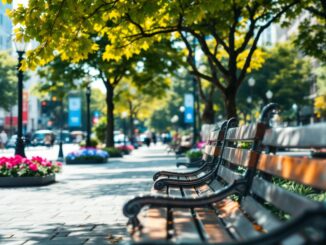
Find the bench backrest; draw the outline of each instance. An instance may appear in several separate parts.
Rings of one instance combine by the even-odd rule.
[[[286,220],[299,217],[309,210],[316,210],[325,208],[323,203],[311,199],[313,198],[326,200],[326,159],[316,158],[309,156],[302,156],[303,152],[298,150],[305,150],[326,148],[326,123],[310,126],[287,128],[276,128],[266,130],[262,144],[268,148],[283,148],[281,149],[295,148],[296,152],[283,152],[282,154],[268,153],[261,153],[257,166],[257,172],[252,183],[249,194],[243,197],[241,201],[242,209],[256,221],[260,231],[263,233],[268,233],[279,227],[283,220]],[[288,238],[295,244],[300,243],[308,239],[309,234],[304,236],[299,233]],[[310,235],[314,235],[313,231]]]
[[[218,178],[219,178],[226,182],[226,184],[230,184],[246,175],[248,171],[252,171],[256,167],[258,160],[261,142],[267,125],[263,123],[252,123],[252,124],[235,127],[228,129],[225,138],[225,143],[221,155],[221,160],[220,165],[218,168]],[[239,166],[243,171],[239,171]]]
[[[221,127],[211,132],[210,133],[203,152],[203,157],[202,159],[206,161],[215,159],[215,158],[219,156],[221,150],[221,146],[224,139],[227,122],[228,121],[224,121],[221,125]]]

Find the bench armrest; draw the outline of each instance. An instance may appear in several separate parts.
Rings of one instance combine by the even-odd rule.
[[[171,187],[197,187],[202,185],[206,183],[210,180],[215,177],[218,166],[217,164],[210,172],[198,178],[191,180],[185,180],[171,179],[165,178],[159,179],[155,181],[153,186],[155,190],[161,190],[166,187],[170,186]]]
[[[207,196],[195,198],[183,198],[159,196],[148,195],[146,196],[139,196],[134,198],[130,200],[125,204],[123,208],[123,212],[126,217],[132,218],[136,218],[141,209],[145,206],[163,207],[172,208],[186,208],[205,207],[210,205],[213,203],[218,202],[233,194],[243,193],[248,183],[245,179],[240,179],[242,180],[237,180],[233,183],[223,188],[219,191],[214,194]]]
[[[184,177],[193,175],[199,173],[208,167],[211,163],[206,163],[198,169],[194,171],[188,172],[176,172],[164,171],[160,171],[154,174],[153,176],[153,180],[155,181],[160,177],[168,177],[173,176],[177,177],[179,176]],[[203,160],[198,160],[198,163],[205,161]]]

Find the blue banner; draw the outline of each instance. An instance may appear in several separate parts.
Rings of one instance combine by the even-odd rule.
[[[184,114],[184,123],[189,123],[189,124],[194,122],[194,98],[192,94],[185,94],[184,97],[184,105],[185,109]]]
[[[77,97],[70,97],[68,101],[68,126],[71,127],[81,127],[81,98]]]

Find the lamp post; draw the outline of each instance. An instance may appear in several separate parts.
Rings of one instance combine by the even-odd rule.
[[[63,125],[64,115],[63,100],[64,99],[60,98],[60,115],[61,113],[60,118],[61,116],[60,121],[60,135],[59,148],[58,157],[58,161],[63,161],[64,157],[63,150]]]
[[[292,108],[295,112],[296,118],[296,125],[299,126],[300,124],[300,120],[299,107],[295,102],[292,106]]]
[[[128,114],[125,110],[124,112],[122,112],[121,116],[123,123],[123,132],[124,136],[123,140],[124,142],[124,146],[126,146],[126,136],[127,132],[125,131],[127,131],[126,126],[126,118]]]
[[[250,95],[247,99],[247,102],[251,108],[250,109],[250,118],[252,123],[253,121],[253,116],[252,109],[251,105],[253,101],[253,88],[255,84],[255,79],[251,77],[250,79],[249,77],[248,84],[250,88]]]
[[[15,155],[19,155],[23,157],[25,157],[25,150],[24,139],[22,130],[23,124],[22,126],[23,120],[23,72],[21,69],[24,54],[25,52],[26,44],[23,39],[22,41],[15,41],[16,53],[17,51],[18,57],[17,73],[18,79],[18,121],[17,140],[15,150]]]
[[[266,97],[268,100],[269,102],[271,100],[273,96],[273,92],[270,90],[268,90],[265,95],[266,95]]]
[[[87,85],[86,90],[86,99],[87,109],[86,114],[87,119],[86,124],[86,129],[87,133],[86,138],[86,147],[90,147],[91,145],[91,119],[90,110],[90,106],[91,90],[90,85]]]

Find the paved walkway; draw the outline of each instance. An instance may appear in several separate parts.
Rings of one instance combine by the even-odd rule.
[[[175,169],[175,156],[165,154],[162,146],[148,148],[144,148],[134,151],[132,155],[116,160],[110,159],[109,163],[100,165],[86,165],[64,166],[64,172],[57,176],[57,183],[48,186],[23,188],[0,188],[0,244],[22,244],[26,245],[35,244],[58,244],[62,245],[75,244],[123,244],[128,242],[128,236],[125,226],[127,221],[122,212],[122,205],[133,196],[150,191],[153,173],[161,169]]]

